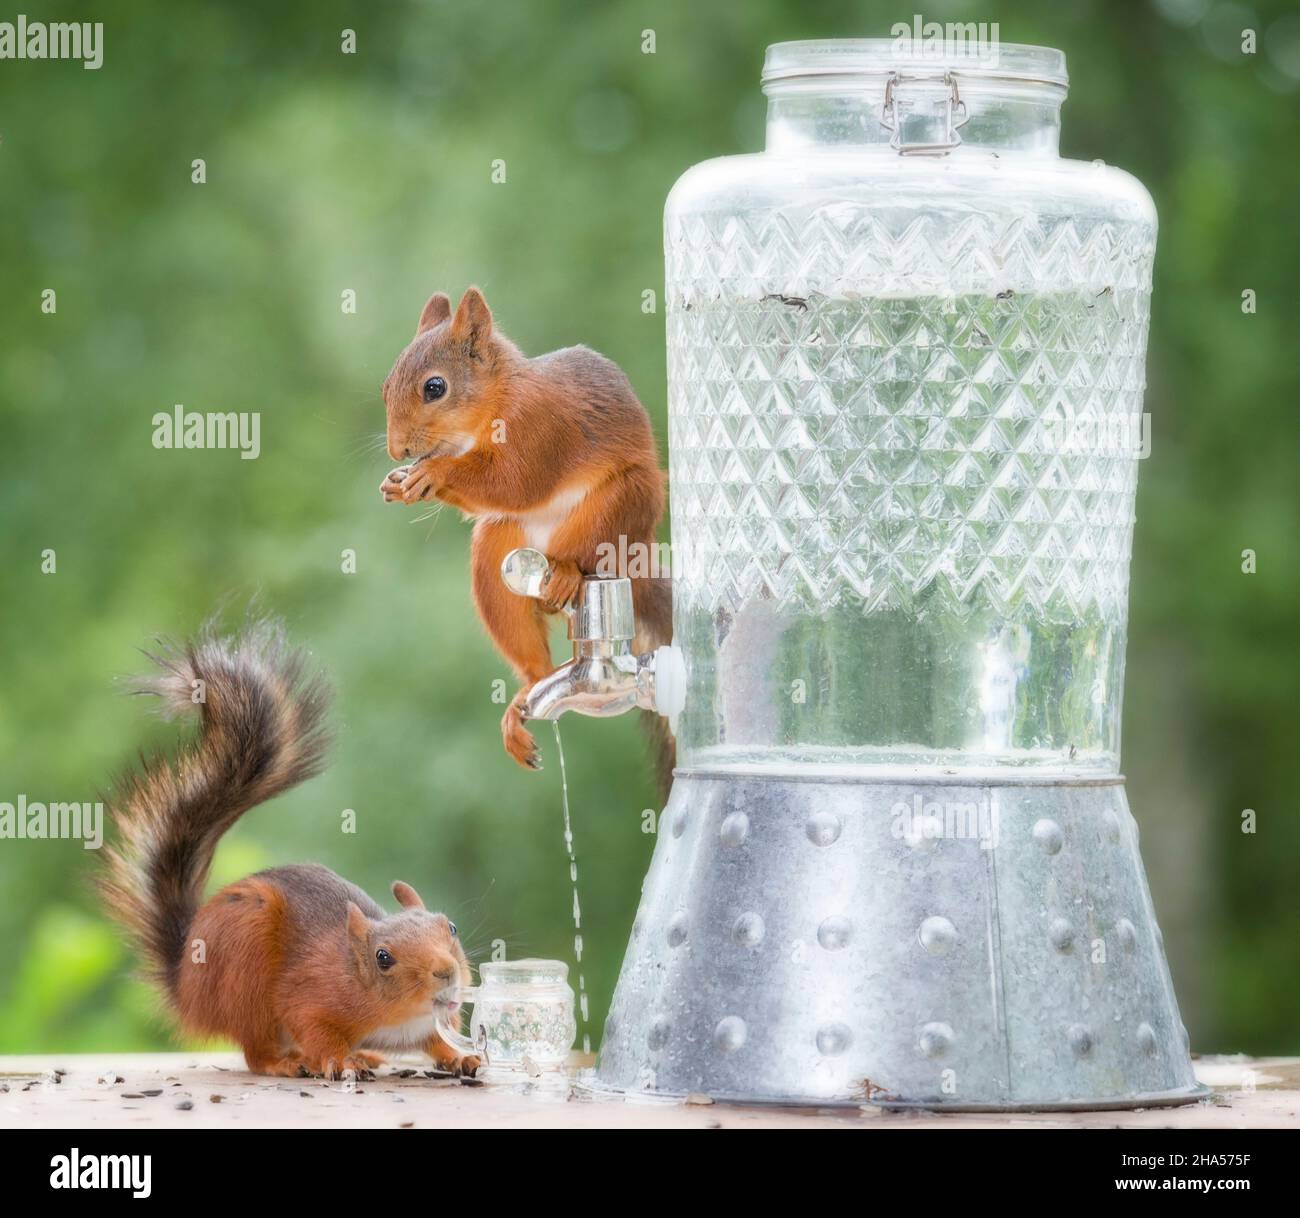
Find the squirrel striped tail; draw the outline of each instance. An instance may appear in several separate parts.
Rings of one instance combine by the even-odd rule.
[[[106,849],[100,890],[109,912],[135,939],[153,978],[174,998],[189,929],[202,900],[204,887],[218,842],[245,811],[313,776],[321,768],[329,741],[325,723],[330,691],[320,678],[309,673],[304,653],[289,648],[279,622],[254,619],[236,638],[218,638],[209,627],[195,640],[148,655],[159,671],[134,683],[135,691],[160,696],[164,717],[198,709],[200,732],[170,760],[158,755],[119,782],[108,801],[119,843]]]

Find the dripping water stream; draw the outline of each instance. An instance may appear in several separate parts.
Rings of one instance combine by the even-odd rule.
[[[569,861],[569,874],[572,887],[572,910],[574,925],[574,951],[577,973],[577,989],[583,1054],[591,1053],[590,1031],[588,1024],[588,997],[585,987],[585,976],[582,969],[583,941],[577,867],[572,828],[565,763],[559,723],[552,721],[560,770],[565,846]]]

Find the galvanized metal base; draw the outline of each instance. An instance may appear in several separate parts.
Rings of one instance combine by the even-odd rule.
[[[605,1031],[597,1077],[600,1085],[617,1090],[788,1104],[873,1103],[955,1110],[1140,1107],[1194,1101],[1206,1093],[1195,1081],[1121,779],[1011,774],[976,780],[894,774],[863,781],[678,771]]]

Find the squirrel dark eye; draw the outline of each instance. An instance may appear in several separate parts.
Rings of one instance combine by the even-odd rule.
[[[458,932],[455,924],[450,922],[448,924],[450,933],[452,936],[456,936]]]
[[[376,953],[376,960],[378,965],[381,970],[389,970],[396,962],[393,956],[385,949],[380,948]]]
[[[439,399],[445,396],[447,392],[447,384],[444,378],[437,376],[432,376],[425,381],[422,388],[424,402],[428,403]]]

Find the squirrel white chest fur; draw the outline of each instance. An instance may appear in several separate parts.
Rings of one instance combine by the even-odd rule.
[[[392,1052],[419,1049],[426,1045],[434,1034],[434,1015],[429,1013],[403,1023],[377,1029],[368,1035],[362,1045],[367,1049]]]
[[[478,518],[495,522],[509,520],[515,521],[522,527],[526,544],[545,553],[555,532],[563,525],[589,492],[589,487],[583,485],[561,491],[539,506],[526,512],[516,513],[487,513]]]

